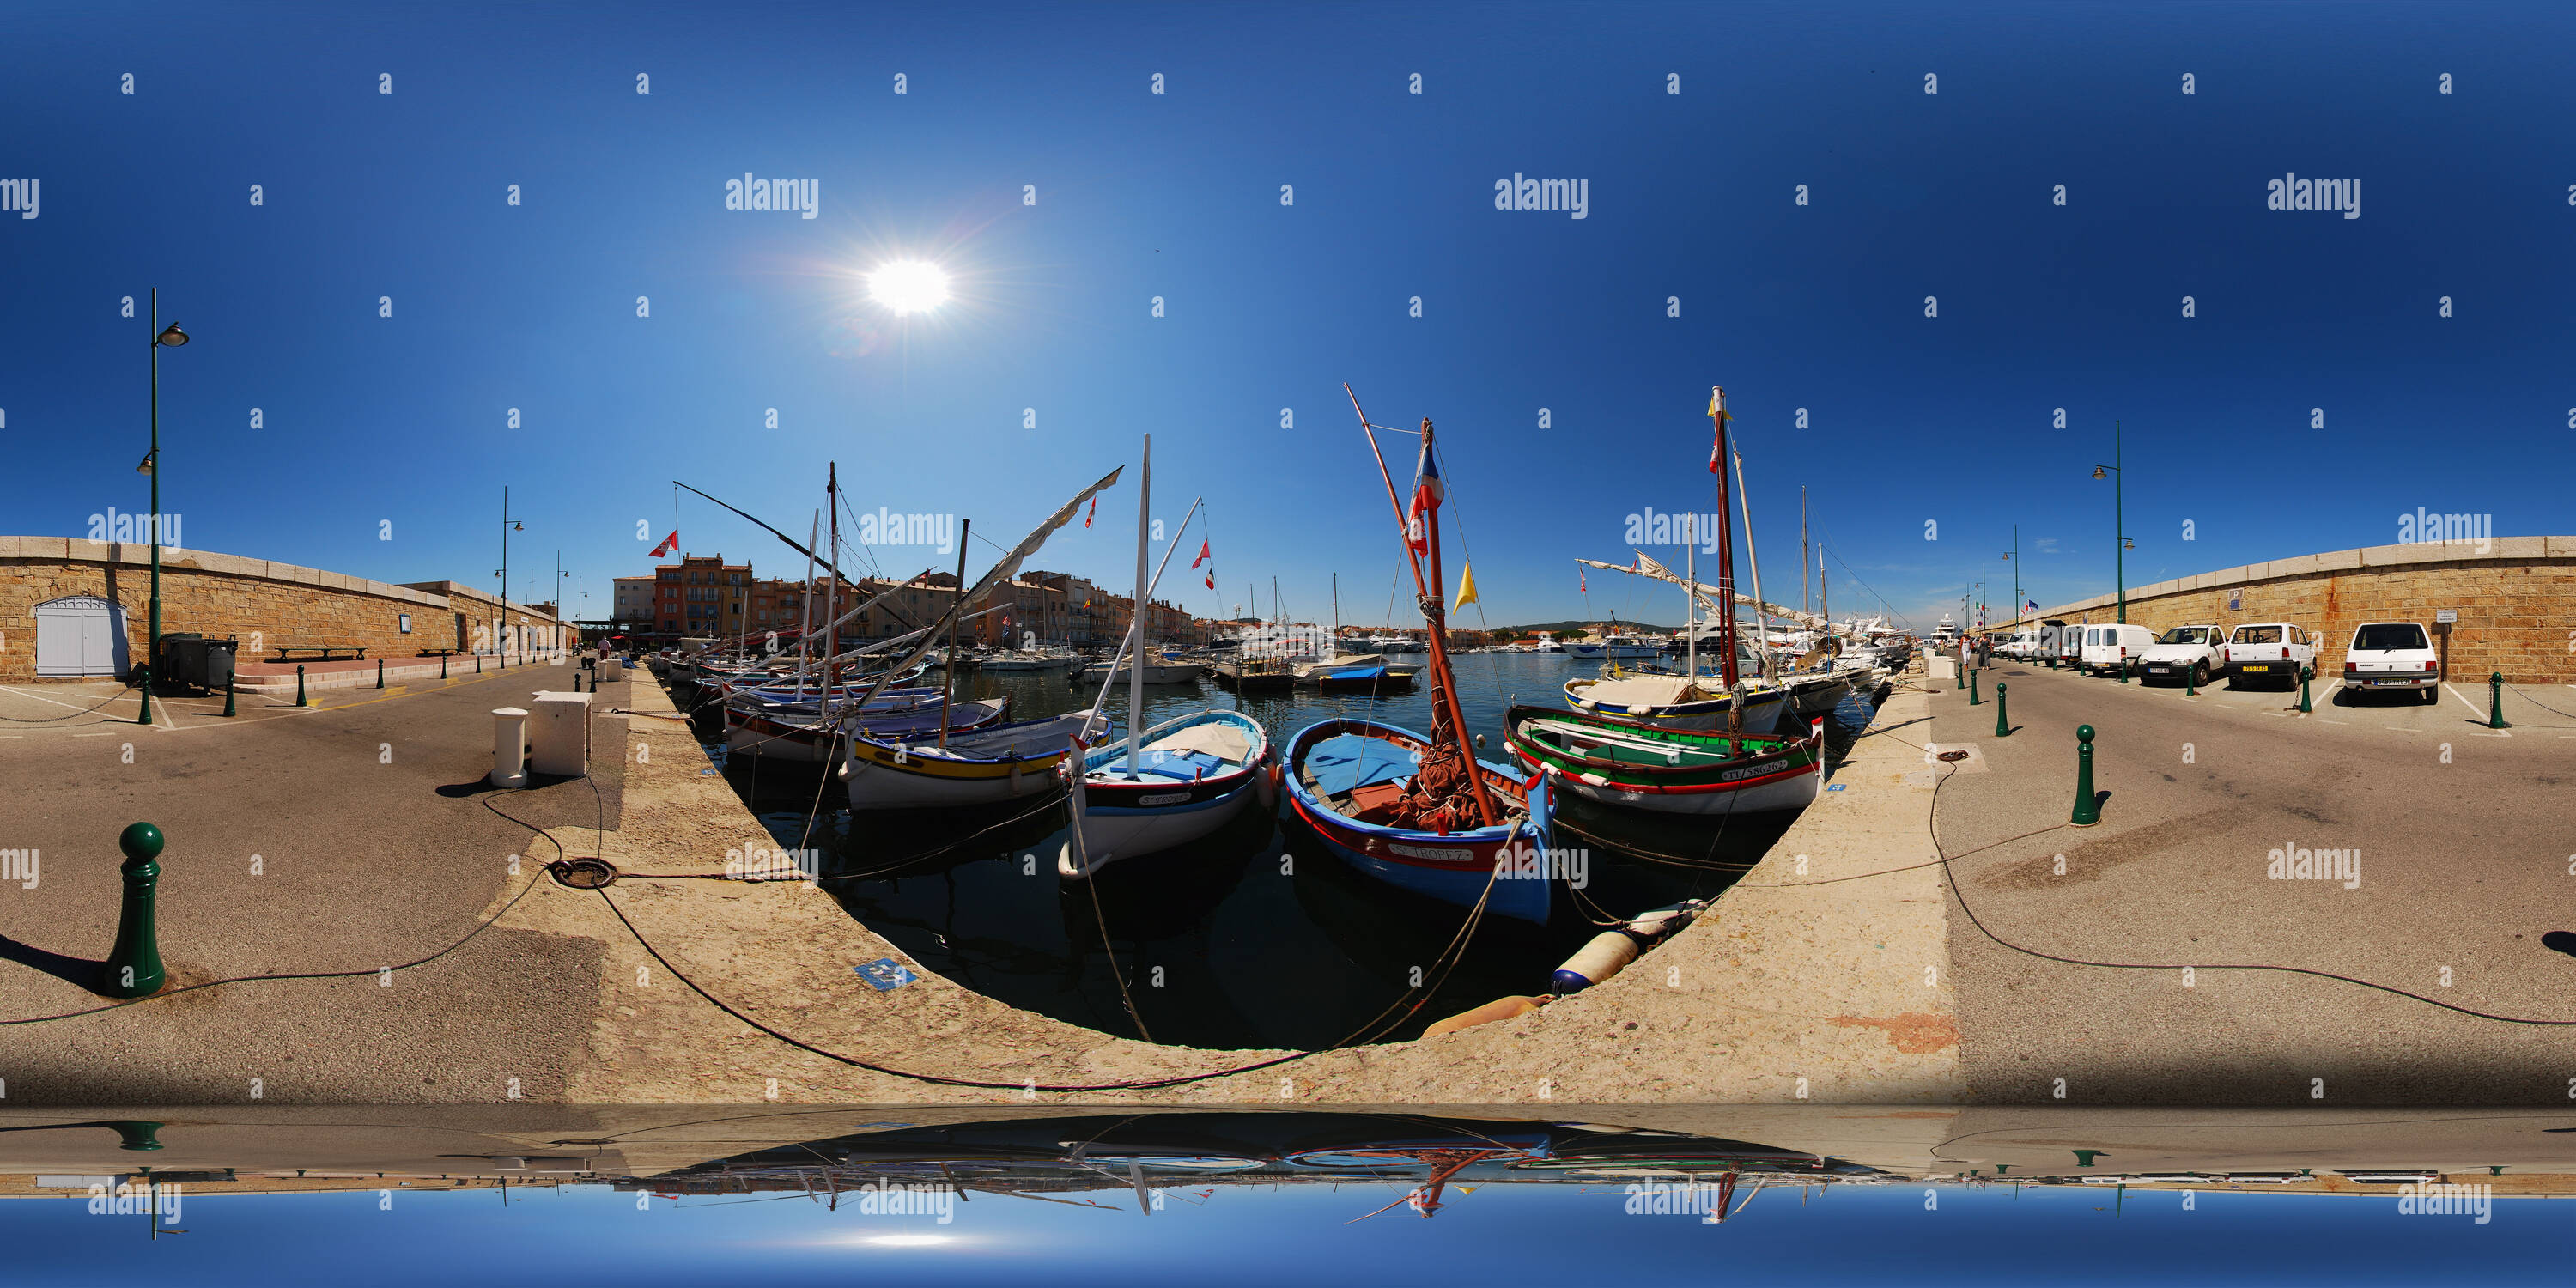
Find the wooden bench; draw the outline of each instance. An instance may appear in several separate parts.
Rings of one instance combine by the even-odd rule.
[[[337,655],[346,654],[354,660],[363,660],[366,649],[362,647],[336,646],[281,647],[275,649],[277,656],[272,660],[283,663],[299,660],[298,655],[312,655],[303,659],[326,662],[340,659]]]
[[[459,654],[460,650],[454,649],[421,649],[416,656],[427,657],[451,657]]]

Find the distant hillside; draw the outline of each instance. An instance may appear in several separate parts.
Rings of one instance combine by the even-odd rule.
[[[1498,626],[1492,629],[1529,634],[1543,631],[1558,634],[1589,629],[1592,623],[1588,621],[1570,620],[1526,625]],[[1679,631],[1680,627],[1627,621],[1615,623],[1615,628],[1635,633],[1671,634]]]

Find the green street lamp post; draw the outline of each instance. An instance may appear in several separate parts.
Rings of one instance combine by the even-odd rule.
[[[2126,624],[2124,556],[2128,543],[2125,533],[2123,510],[2124,479],[2115,477],[2115,586],[2118,599],[2118,623]],[[2107,467],[2097,464],[2092,477],[2096,479],[2105,478],[2106,470],[2113,475],[2120,475],[2120,422],[2115,419],[2115,462]]]
[[[149,725],[153,722],[150,700],[157,669],[161,619],[160,571],[161,559],[158,458],[158,357],[160,348],[185,346],[190,337],[174,323],[163,329],[158,322],[157,286],[150,291],[150,325],[152,329],[149,404],[150,442],[147,455],[138,470],[151,478],[147,519],[151,532],[149,620],[138,723]]]

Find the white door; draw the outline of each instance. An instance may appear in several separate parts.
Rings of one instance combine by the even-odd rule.
[[[125,673],[128,654],[123,606],[99,597],[77,596],[54,600],[36,606],[38,676],[119,675]]]

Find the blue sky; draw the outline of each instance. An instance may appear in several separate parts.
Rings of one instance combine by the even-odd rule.
[[[2301,1285],[2445,1283],[2472,1264],[2488,1279],[2563,1278],[2576,1238],[2549,1200],[2498,1199],[2485,1226],[2468,1216],[2397,1216],[2396,1199],[2201,1193],[2187,1212],[2178,1193],[2135,1193],[2116,1205],[2107,1191],[1942,1188],[1931,1211],[1922,1185],[1840,1189],[1801,1208],[1795,1188],[1765,1192],[1721,1228],[1689,1215],[1628,1216],[1620,1186],[1489,1185],[1448,1193],[1445,1208],[1428,1222],[1402,1208],[1354,1225],[1346,1222],[1402,1197],[1406,1186],[1384,1183],[1174,1193],[1160,1214],[1140,1216],[1125,1190],[1088,1194],[1105,1212],[989,1196],[972,1197],[952,1221],[828,1212],[799,1198],[655,1200],[641,1213],[632,1194],[534,1192],[504,1208],[497,1193],[397,1193],[386,1210],[373,1192],[264,1198],[182,1197],[179,1236],[147,1243],[143,1216],[91,1217],[82,1198],[0,1202],[0,1223],[17,1273],[29,1284],[362,1282],[448,1284],[483,1276],[521,1282],[564,1276],[645,1285],[755,1279],[765,1283],[887,1283],[1120,1285],[1206,1282],[1211,1271],[1240,1284],[1595,1281],[1607,1255],[1641,1277],[1705,1280],[1711,1256],[1723,1257],[1731,1278],[1772,1276],[1803,1281],[1983,1284],[2027,1278],[2138,1285],[2211,1281]],[[929,1235],[946,1243],[887,1247],[871,1239]]]
[[[1798,488],[1806,487],[1834,549],[1835,605],[1867,607],[1863,584],[1924,624],[1984,571],[2003,610],[2018,523],[2025,593],[2047,605],[2111,589],[2111,484],[2088,479],[2123,422],[2131,583],[2396,538],[2401,511],[2484,511],[2499,535],[2576,532],[2562,475],[2576,392],[2567,371],[2576,86],[2552,60],[2576,31],[2564,6],[1627,6],[727,7],[18,6],[0,60],[0,177],[41,181],[39,218],[0,215],[2,533],[84,535],[92,513],[145,509],[145,321],[118,314],[154,284],[195,343],[164,358],[164,501],[191,545],[396,581],[493,582],[501,487],[513,496],[512,595],[553,578],[556,549],[604,612],[608,577],[649,570],[678,478],[800,531],[836,459],[855,508],[956,513],[1004,543],[1155,434],[1157,515],[1208,498],[1220,592],[1175,572],[1165,591],[1205,615],[1279,579],[1291,612],[1319,616],[1338,572],[1346,621],[1382,620],[1399,559],[1383,491],[1339,387],[1347,379],[1382,425],[1438,424],[1450,479],[1453,590],[1462,537],[1492,624],[1612,613],[1671,621],[1672,596],[1575,580],[1575,556],[1623,561],[1629,514],[1709,507],[1707,386],[1731,391],[1770,598],[1795,599]],[[1124,486],[1034,561],[1124,586],[1132,575],[1134,493]],[[895,256],[943,262],[958,296],[937,313],[898,320],[865,299],[857,274]],[[679,509],[683,544],[793,577],[800,559],[693,497]],[[2289,174],[2361,181],[2362,217],[2264,208],[2265,181]],[[818,217],[724,209],[724,180],[744,174],[818,181]],[[1493,209],[1493,182],[1513,174],[1585,180],[1588,215]],[[897,575],[947,561],[912,547],[872,552]]]

